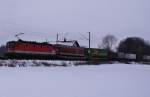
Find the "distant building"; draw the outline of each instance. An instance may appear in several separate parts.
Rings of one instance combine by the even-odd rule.
[[[65,41],[58,41],[57,40],[56,45],[63,46],[76,47],[80,47],[79,43],[77,42],[79,41],[73,40],[69,41],[65,39],[63,40]]]

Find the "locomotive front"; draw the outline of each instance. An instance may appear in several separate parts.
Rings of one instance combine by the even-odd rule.
[[[26,59],[50,59],[55,57],[57,52],[57,50],[53,45],[46,43],[41,43],[26,41],[10,41],[12,42],[8,42],[6,48],[7,49],[5,55],[9,58],[14,58],[17,59],[15,58],[23,59],[21,58]]]

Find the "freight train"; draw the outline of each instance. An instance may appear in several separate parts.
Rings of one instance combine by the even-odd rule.
[[[107,62],[112,61],[120,61],[124,62],[137,61],[150,62],[150,55],[140,55],[131,53],[115,52],[111,52],[105,49],[91,48],[90,49],[88,48],[77,46],[60,44],[54,43],[56,44],[51,44],[46,42],[40,43],[38,42],[18,40],[19,41],[13,41],[7,42],[6,47],[1,48],[6,52],[2,55],[3,54],[0,54],[0,58],[13,59],[32,59],[57,60],[81,60],[90,61],[88,60],[95,61]]]
[[[54,59],[71,60],[107,60],[107,50],[102,49],[90,48],[90,50],[89,49],[89,48],[80,47],[76,46],[71,46],[59,44],[50,44],[46,42],[41,43],[37,42],[33,42],[27,41],[20,40],[16,41],[11,41],[6,44],[6,50],[5,55],[7,58],[18,59]],[[90,51],[90,53],[88,52]]]

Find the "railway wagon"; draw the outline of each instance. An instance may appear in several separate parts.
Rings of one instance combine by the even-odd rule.
[[[118,54],[118,60],[121,61],[136,61],[137,59],[137,54],[129,53],[120,52],[116,53]]]
[[[77,60],[84,60],[85,59],[84,48],[80,47],[76,47],[63,45],[57,45],[57,44],[54,46],[58,48],[58,51],[57,56],[58,56],[63,59]]]
[[[29,59],[27,58],[32,59],[36,58],[41,59],[39,58],[43,59],[56,57],[55,56],[58,50],[53,45],[46,43],[42,43],[32,42],[19,40],[17,41],[12,41],[8,42],[6,48],[7,48],[6,53],[5,55],[9,58],[24,58]]]
[[[108,57],[108,51],[104,49],[90,48],[90,51],[89,49],[89,48],[85,48],[85,56],[88,57],[90,56],[91,59],[104,60],[106,60]],[[90,52],[90,55],[89,53]]]

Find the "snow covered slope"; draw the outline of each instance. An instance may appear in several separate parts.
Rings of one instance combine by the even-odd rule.
[[[19,67],[11,68],[13,67],[1,67],[0,70],[0,97],[150,97],[150,66],[146,65],[140,65],[114,64],[110,65],[108,64],[104,64],[106,65],[92,66],[81,66],[73,67],[75,66],[67,67],[27,67],[23,68]]]

